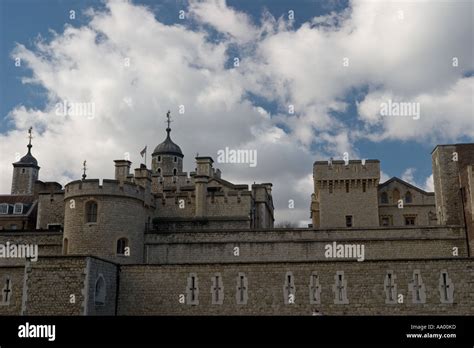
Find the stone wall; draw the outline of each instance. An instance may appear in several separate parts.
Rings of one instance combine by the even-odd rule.
[[[150,265],[122,265],[118,311],[118,315],[311,315],[316,311],[323,315],[409,315],[432,314],[468,315],[474,312],[474,261],[470,259],[440,260],[402,260],[354,262],[261,263],[239,264],[213,264],[156,266]],[[454,303],[441,303],[440,282],[441,271],[446,271],[449,279],[454,287]],[[395,293],[397,300],[403,295],[403,303],[386,304],[385,282],[387,271],[392,271],[397,288]],[[337,272],[344,272],[343,278],[346,283],[347,304],[336,303],[335,278]],[[419,271],[426,298],[425,303],[414,303],[412,288],[415,271]],[[221,276],[224,296],[222,304],[212,304],[211,291],[213,285],[212,278],[217,274]],[[247,278],[248,304],[237,304],[236,299],[239,273]],[[195,284],[198,289],[195,305],[183,303],[189,283],[188,278],[192,273],[196,278]],[[310,278],[314,271],[319,276],[320,296],[320,304],[310,302]],[[285,283],[289,273],[294,279],[294,303],[285,304]]]
[[[119,269],[116,264],[112,263],[96,258],[87,258],[88,262],[87,268],[88,270],[88,275],[86,283],[88,296],[85,315],[115,315],[117,287]],[[105,303],[102,305],[95,304],[95,293],[96,283],[99,277],[103,277],[106,287]]]
[[[92,180],[82,183],[66,184],[65,204],[66,204],[65,214],[64,237],[68,245],[68,254],[89,254],[101,257],[120,263],[141,263],[143,259],[143,235],[147,222],[151,219],[152,209],[144,204],[142,187],[125,183],[121,188],[115,180],[104,180],[103,186],[98,186],[98,180]],[[86,222],[86,204],[93,200],[97,205],[97,222]],[[117,254],[117,241],[122,238],[127,238],[130,252],[128,258]],[[82,188],[78,187],[82,184]]]
[[[20,265],[16,266],[0,266],[0,315],[20,315],[22,307],[22,299],[23,283],[25,270],[24,266]],[[6,288],[6,284],[7,278],[9,281],[9,300],[7,303],[3,301],[5,293],[4,292]]]
[[[319,217],[314,216],[313,221],[314,227],[328,228],[339,227],[347,227],[346,217],[351,217],[351,227],[366,227],[379,226],[377,191],[380,175],[380,165],[378,160],[367,160],[363,165],[361,161],[349,161],[347,164],[343,161],[332,161],[331,163],[320,161],[315,162],[313,168],[315,201],[319,203],[319,210],[313,211],[312,215],[319,214]]]
[[[298,229],[273,229],[257,231],[230,231],[170,232],[159,231],[145,234],[145,262],[154,264],[197,263],[213,262],[218,263],[230,263],[269,261],[303,261],[326,260],[325,253],[325,247],[334,242],[338,244],[357,244],[364,245],[365,260],[413,258],[462,257],[467,256],[466,238],[464,230],[459,227],[446,227],[432,226],[430,227],[412,227],[320,230]],[[458,256],[453,255],[453,248],[457,248]]]
[[[40,259],[36,262],[29,262],[23,266],[0,266],[0,292],[4,288],[6,276],[10,279],[11,299],[8,304],[2,304],[2,298],[0,293],[0,315],[114,315],[116,306],[117,279],[118,271],[117,265],[98,258],[82,256],[49,256]],[[95,291],[96,281],[100,275],[105,281],[105,303],[98,306],[95,302]]]
[[[435,198],[433,193],[425,193],[421,190],[410,187],[397,180],[394,180],[384,185],[379,185],[378,195],[379,197],[379,213],[381,223],[382,221],[382,217],[388,217],[391,221],[391,225],[396,226],[405,226],[405,217],[408,216],[415,217],[415,225],[422,226],[433,225],[437,225],[436,216]],[[386,193],[388,199],[388,203],[383,203],[381,197],[383,193]],[[409,191],[412,199],[411,203],[406,201],[406,196]],[[400,209],[398,205],[398,200],[403,200],[403,205]],[[394,191],[398,189],[399,195],[398,199],[395,196]]]
[[[48,224],[57,224],[64,225],[64,192],[60,192],[58,193],[43,193],[39,194],[38,199],[38,207],[36,229],[48,229]]]
[[[0,233],[0,244],[4,245],[8,242],[11,244],[29,244],[38,245],[38,260],[45,256],[60,255],[62,252],[62,232],[45,231],[41,232],[37,231],[33,232],[4,232]],[[24,265],[25,261],[24,259],[11,258],[11,259],[0,258],[0,266],[5,265]]]
[[[24,315],[83,315],[84,311],[84,295],[83,291],[86,274],[86,266],[87,262],[84,257],[69,258],[59,257],[46,257],[35,262],[31,262],[29,267],[27,267],[27,275],[26,288],[24,299],[26,305]],[[71,295],[75,296],[74,303],[71,303]]]

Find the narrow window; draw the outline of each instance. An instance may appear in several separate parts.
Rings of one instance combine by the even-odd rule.
[[[0,305],[8,305],[10,304],[12,288],[11,285],[11,281],[9,277],[7,276],[5,280],[4,286],[1,293],[1,300]]]
[[[117,250],[116,248],[117,255],[126,255],[126,253],[128,246],[128,239],[124,238],[121,238],[117,240]]]
[[[93,201],[90,201],[86,203],[86,223],[93,223],[97,222],[97,203]]]
[[[363,192],[366,192],[366,182],[363,182],[362,184],[362,188]]]
[[[188,305],[198,305],[199,303],[198,297],[199,293],[198,284],[198,279],[196,274],[195,273],[191,273],[187,279],[187,283],[186,294],[187,301],[186,301]]]
[[[177,174],[177,170],[175,167],[173,170],[173,175],[176,176]]]
[[[21,173],[24,174],[25,172],[25,168],[22,168]]]
[[[177,162],[177,158],[178,157],[174,156],[174,162]]]
[[[222,280],[220,273],[216,273],[212,278],[211,294],[212,300],[212,304],[223,304],[224,296],[224,288]]]
[[[333,184],[331,181],[328,186],[329,192],[329,193],[333,193]]]
[[[294,278],[292,272],[287,272],[285,278],[285,283],[283,288],[284,296],[284,303],[287,304],[295,304],[295,293],[296,291],[294,282]]]
[[[394,189],[393,192],[393,196],[392,200],[393,204],[398,204],[398,202],[400,199],[400,193],[398,189]]]
[[[450,278],[449,278],[448,274],[446,270],[442,270],[440,274],[439,283],[439,287],[440,297],[441,303],[453,303],[454,301],[454,285]]]
[[[346,193],[349,193],[349,182],[346,182],[345,185]]]
[[[239,273],[237,279],[236,296],[236,300],[237,304],[239,304],[246,305],[248,300],[248,281],[244,273]]]
[[[412,203],[412,195],[408,190],[405,195],[405,203]]]
[[[385,192],[384,191],[381,195],[381,203],[384,204],[388,204],[388,194]]]
[[[335,277],[334,276],[335,282],[333,286],[333,291],[335,296],[334,300],[334,304],[348,304],[349,302],[347,295],[347,281],[345,280],[344,273],[343,271],[337,271]]]
[[[66,255],[68,254],[68,239],[66,238],[64,238],[63,243],[63,254]]]
[[[422,279],[421,274],[419,270],[414,270],[413,275],[412,281],[409,284],[409,290],[412,294],[412,303],[426,303],[426,289]]]
[[[309,293],[310,299],[310,304],[320,304],[321,302],[321,287],[320,283],[319,276],[316,272],[312,272],[311,276],[310,277],[310,283],[309,287],[310,295]]]
[[[352,227],[353,222],[352,221],[352,215],[347,215],[346,217],[345,215],[346,223],[346,227]]]
[[[161,174],[161,168],[158,168],[157,170],[158,174]]]
[[[157,162],[161,162],[161,156],[158,156],[157,158]]]
[[[96,281],[95,286],[94,300],[95,306],[101,306],[105,305],[106,293],[106,286],[105,281],[101,273]]]
[[[394,271],[387,271],[384,282],[384,287],[386,296],[385,301],[386,304],[396,304],[397,302],[397,286],[395,282],[396,277],[393,272]]]

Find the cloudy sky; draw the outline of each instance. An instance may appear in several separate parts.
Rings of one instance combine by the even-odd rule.
[[[0,4],[0,193],[10,193],[12,163],[26,152],[27,128],[34,127],[33,152],[41,167],[40,180],[66,182],[80,178],[82,161],[88,160],[88,178],[113,178],[113,160],[129,155],[135,167],[141,162],[140,151],[147,144],[149,151],[165,138],[165,115],[168,108],[172,113],[172,137],[185,153],[185,171],[193,170],[195,153],[217,157],[217,151],[224,148],[257,150],[257,165],[216,163],[225,179],[238,183],[273,182],[277,221],[308,223],[313,161],[331,158],[341,159],[346,151],[350,158],[381,159],[382,180],[397,176],[428,190],[432,189],[430,152],[437,143],[474,142],[473,90],[473,1],[467,1],[231,1],[128,1],[2,0]],[[380,109],[389,102],[419,106],[419,116],[382,116]],[[65,115],[56,107],[58,103],[91,103],[95,114]],[[288,200],[294,200],[294,209],[288,209]]]

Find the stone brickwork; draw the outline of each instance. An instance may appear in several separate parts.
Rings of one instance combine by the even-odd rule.
[[[416,258],[448,258],[467,257],[467,251],[463,228],[433,226],[429,227],[409,228],[410,227],[386,229],[380,228],[347,230],[337,230],[279,229],[260,231],[230,231],[172,232],[146,233],[145,238],[145,263],[156,264],[222,263],[266,262],[287,261],[306,261],[327,260],[325,254],[326,246],[335,242],[339,244],[355,244],[364,245],[364,260]]]
[[[2,304],[0,295],[0,315],[115,315],[118,265],[100,259],[82,256],[54,257],[43,257],[37,262],[30,262],[23,266],[0,266],[0,291],[3,289],[7,276],[10,280],[11,298],[8,304]],[[100,276],[105,280],[105,295],[103,304],[96,304],[96,281]]]
[[[39,167],[35,166],[29,166],[21,164],[14,164],[11,194],[32,194],[34,190],[34,182],[38,179],[39,173]]]
[[[153,208],[145,205],[144,190],[141,186],[125,183],[121,186],[116,180],[104,180],[103,185],[99,186],[99,180],[86,180],[68,184],[65,188],[65,216],[64,239],[68,246],[67,254],[93,254],[120,263],[138,263],[143,262],[143,236],[146,225],[150,220]],[[97,222],[86,222],[86,206],[89,202],[95,202],[97,206]],[[126,238],[129,249],[129,256],[117,255],[117,243],[120,238]]]
[[[60,255],[62,252],[62,232],[45,231],[39,232],[18,232],[2,232],[0,235],[0,244],[4,245],[8,242],[11,244],[15,244],[19,245],[24,244],[29,244],[38,245],[38,260],[45,256]],[[0,258],[0,266],[5,265],[24,265],[25,261],[24,259],[10,258],[11,259]]]
[[[22,299],[25,267],[20,265],[21,266],[0,266],[0,315],[20,315],[22,308]],[[8,289],[8,302],[4,302],[7,279],[9,284]]]
[[[87,261],[88,262],[87,267],[88,270],[86,283],[88,296],[87,304],[85,306],[86,309],[84,313],[86,315],[116,315],[116,303],[117,285],[119,270],[118,265],[95,258],[88,258]],[[103,305],[95,303],[96,297],[95,291],[96,289],[96,285],[99,277],[103,277],[105,284],[105,301]]]
[[[84,296],[83,293],[87,260],[83,257],[75,258],[51,257],[41,258],[38,262],[31,262],[27,272],[26,291],[24,301],[26,304],[26,310],[22,313],[25,315],[83,315]],[[71,295],[74,295],[75,299],[74,303],[71,303]]]
[[[465,315],[472,314],[474,310],[474,262],[470,259],[440,260],[392,260],[357,262],[260,263],[242,264],[206,264],[170,266],[148,265],[126,265],[121,267],[120,292],[118,310],[118,315],[311,315],[316,312],[323,315],[419,315],[423,314],[454,315]],[[426,296],[426,303],[413,303],[410,291],[415,269],[420,271]],[[440,275],[443,270],[447,272],[454,287],[454,303],[442,303],[440,291]],[[180,300],[180,295],[185,295],[188,284],[187,280],[190,274],[195,274],[198,279],[198,305],[192,305]],[[394,272],[397,289],[397,304],[387,304],[384,282],[388,269]],[[247,276],[248,296],[247,305],[236,304],[237,278],[239,273]],[[343,272],[348,304],[336,303],[335,299],[338,295],[333,288],[336,272]],[[222,304],[212,304],[212,278],[217,272],[222,276],[224,295]],[[321,289],[320,298],[321,304],[310,303],[310,286],[312,272],[317,272]],[[289,271],[294,276],[294,303],[285,304],[284,292],[285,278]],[[403,295],[403,303],[398,303],[399,295]]]
[[[318,209],[312,212],[313,227],[327,228],[342,227],[364,227],[379,226],[377,192],[380,176],[380,164],[378,160],[367,160],[363,163],[359,160],[346,162],[342,161],[319,161],[315,162],[313,167],[314,187],[314,198],[315,202],[313,209]]]
[[[460,183],[462,195],[464,212],[464,218],[468,237],[468,241],[470,249],[470,254],[474,256],[474,164],[472,165],[467,165],[460,173]]]
[[[64,192],[58,192],[56,193],[43,193],[39,194],[38,199],[37,221],[36,228],[38,229],[48,229],[48,224],[57,224],[62,226],[64,222]]]
[[[406,225],[405,217],[414,217],[414,225],[420,226],[437,225],[436,215],[435,198],[434,193],[426,192],[397,178],[393,178],[388,181],[380,185],[378,191],[379,207],[380,225],[383,226],[388,220],[390,226],[402,226]]]

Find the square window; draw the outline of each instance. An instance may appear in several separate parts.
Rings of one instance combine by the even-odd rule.
[[[415,225],[415,221],[416,217],[412,216],[406,216],[405,219],[405,225],[410,226]]]
[[[8,204],[4,203],[0,204],[0,214],[8,214],[8,206],[9,208]]]
[[[382,216],[380,222],[381,226],[391,226],[392,224],[392,216]]]
[[[21,203],[16,203],[14,206],[14,214],[22,214],[23,210],[23,204]]]

